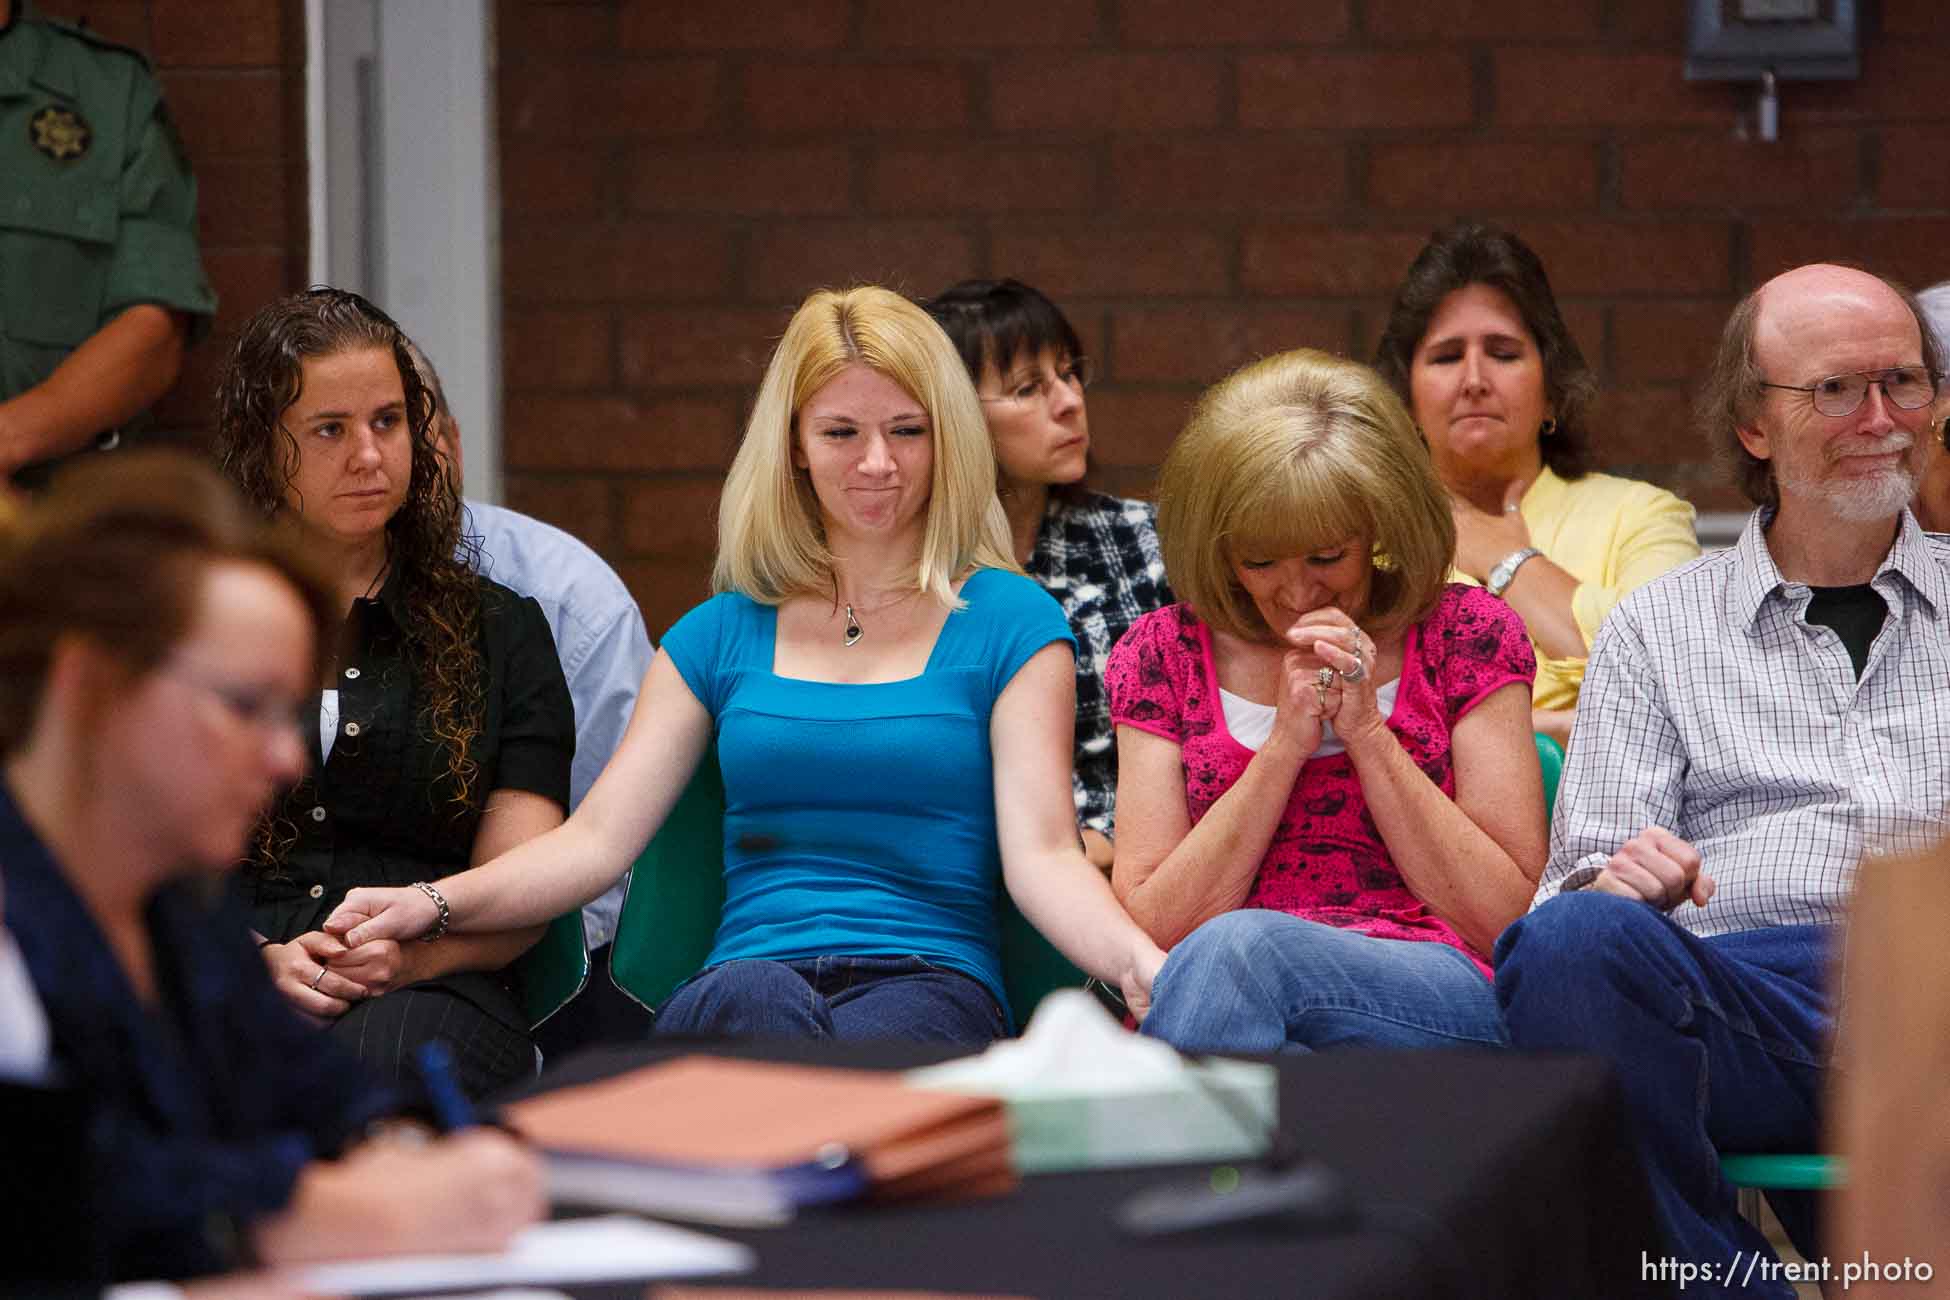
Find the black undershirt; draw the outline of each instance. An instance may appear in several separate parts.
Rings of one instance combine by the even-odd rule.
[[[1882,597],[1867,583],[1840,587],[1814,587],[1805,619],[1811,624],[1831,628],[1838,634],[1849,654],[1858,681],[1865,667],[1870,648],[1887,615],[1887,607]]]

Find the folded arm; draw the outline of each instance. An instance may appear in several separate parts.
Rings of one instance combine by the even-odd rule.
[[[123,310],[69,354],[43,382],[0,404],[0,472],[10,474],[24,466],[82,449],[93,437],[117,427],[147,409],[172,386],[180,369],[187,335],[186,317],[168,308],[143,302]]]
[[[1579,709],[1578,743],[1569,750],[1552,827],[1551,856],[1542,878],[1541,898],[1569,889],[1598,888],[1669,910],[1688,900],[1705,907],[1715,888],[1700,853],[1679,831],[1683,823],[1686,749],[1640,627],[1628,610],[1607,622],[1594,649]]]
[[[1474,949],[1487,955],[1501,931],[1525,910],[1534,894],[1546,853],[1546,815],[1530,722],[1529,688],[1525,682],[1509,682],[1490,692],[1456,723],[1450,738],[1456,793],[1452,801],[1413,760],[1394,733],[1380,722],[1344,737],[1370,813],[1393,862],[1414,894],[1451,924]]]
[[[1240,775],[1193,827],[1187,806],[1182,748],[1177,742],[1121,722],[1117,728],[1120,809],[1113,883],[1119,898],[1154,940],[1168,948],[1208,920],[1242,905],[1272,842],[1304,762],[1318,749],[1323,733],[1313,702],[1318,662],[1305,650],[1283,651],[1276,714],[1271,733]]]

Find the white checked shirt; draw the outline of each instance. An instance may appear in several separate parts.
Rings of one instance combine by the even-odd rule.
[[[1553,822],[1551,853],[1535,902],[1590,883],[1612,853],[1649,824],[1663,826],[1698,847],[1718,890],[1704,910],[1684,902],[1671,915],[1676,922],[1703,936],[1775,925],[1838,922],[1863,854],[1920,849],[1944,835],[1950,790],[1950,537],[1925,534],[1905,510],[1897,539],[1871,582],[1889,608],[1859,681],[1837,632],[1805,621],[1812,589],[1782,577],[1765,545],[1763,511],[1751,518],[1734,548],[1686,564],[1631,594],[1604,623],[1593,647]]]

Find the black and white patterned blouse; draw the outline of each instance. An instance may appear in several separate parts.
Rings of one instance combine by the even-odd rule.
[[[1087,492],[1051,496],[1026,572],[1058,600],[1078,642],[1076,663],[1077,697],[1073,791],[1080,825],[1112,835],[1117,767],[1112,725],[1103,674],[1112,647],[1139,617],[1175,601],[1166,582],[1152,503]]]

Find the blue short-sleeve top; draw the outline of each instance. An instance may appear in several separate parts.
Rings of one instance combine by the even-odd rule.
[[[727,802],[724,830],[725,904],[709,965],[740,959],[798,960],[821,956],[915,956],[976,978],[1008,1013],[1000,972],[997,909],[1000,876],[989,725],[993,704],[1027,659],[1053,641],[1075,646],[1060,606],[1031,579],[998,569],[979,569],[967,579],[920,676],[881,684],[839,684],[780,677],[773,671],[778,609],[726,592],[692,609],[667,633],[663,648],[714,721]]]

